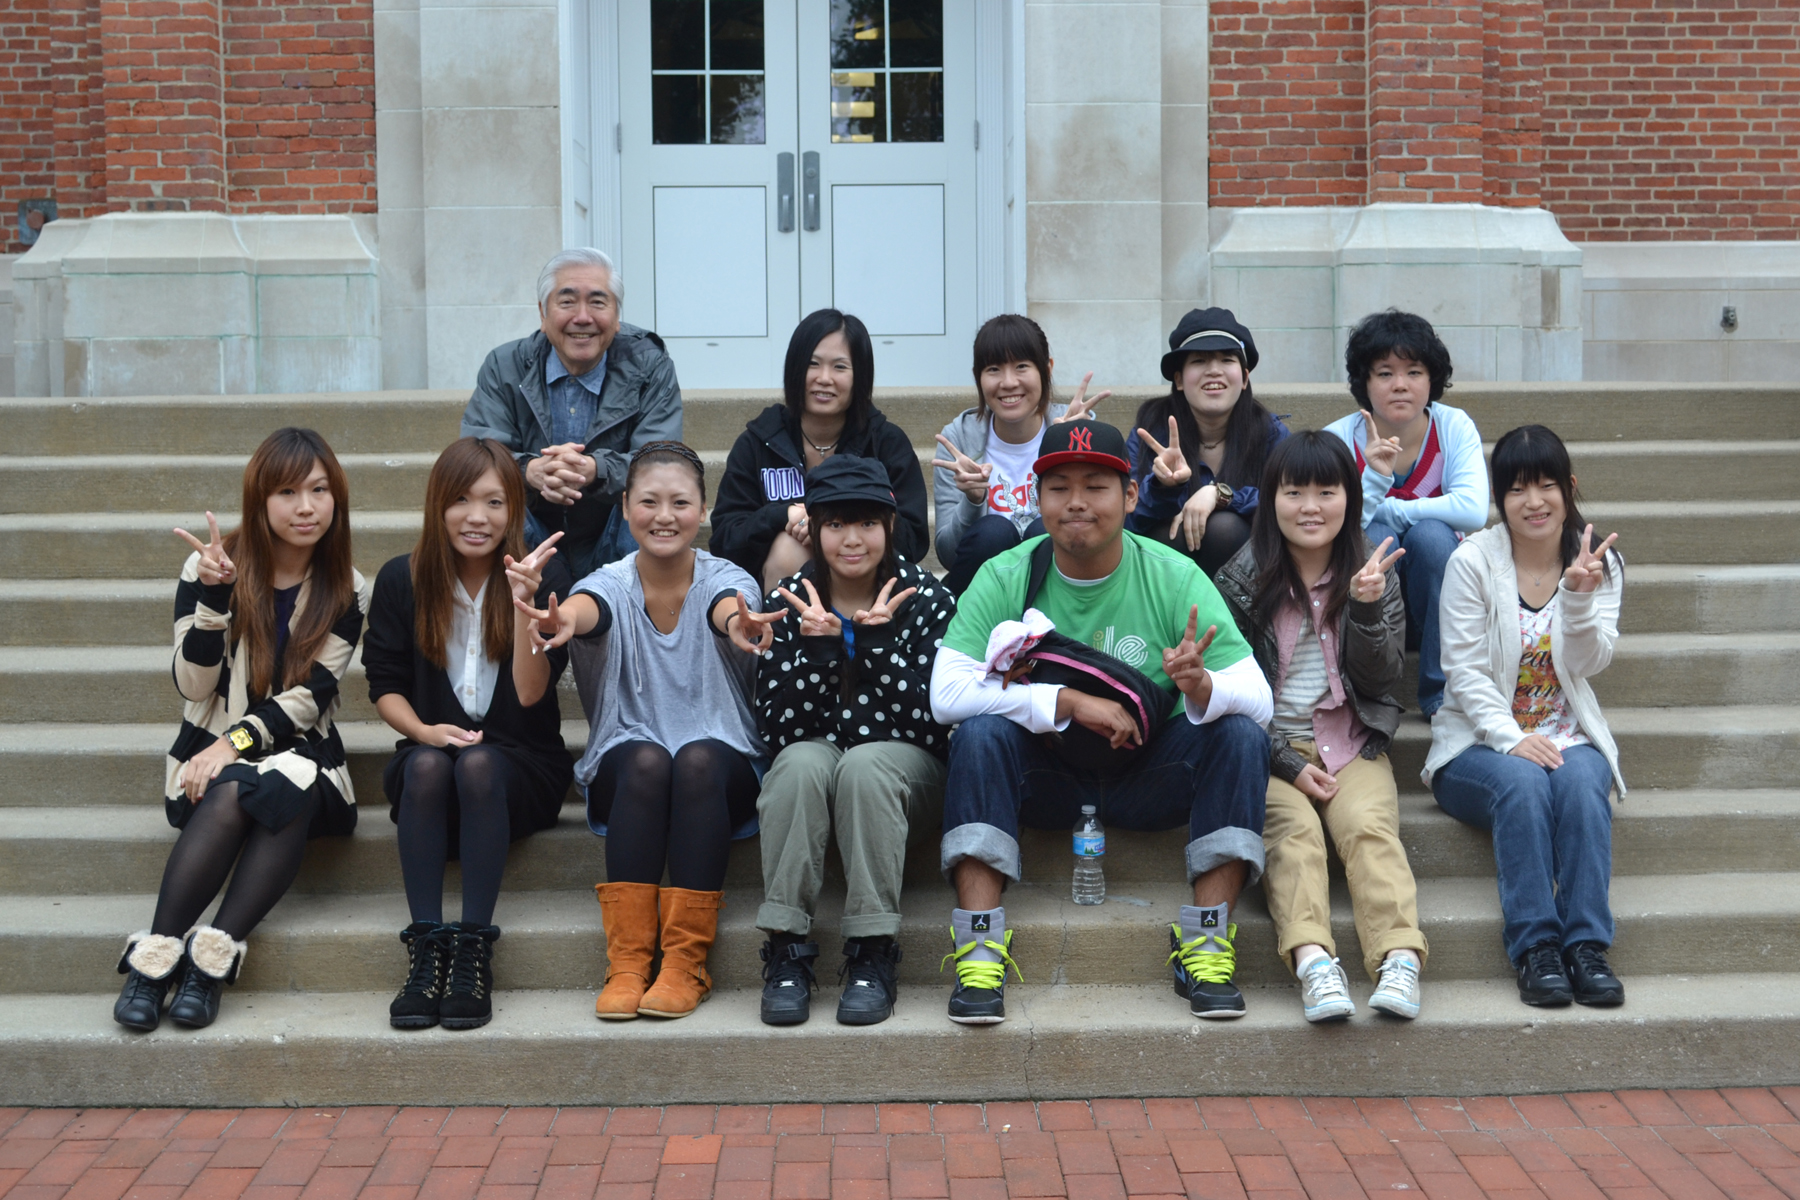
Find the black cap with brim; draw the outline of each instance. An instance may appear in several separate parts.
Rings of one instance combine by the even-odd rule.
[[[1131,468],[1126,456],[1126,440],[1117,428],[1091,419],[1052,423],[1044,432],[1033,470],[1040,476],[1058,467],[1074,463],[1088,463],[1103,466],[1129,476]]]
[[[898,506],[885,466],[875,460],[851,455],[833,455],[807,473],[804,503],[809,509],[818,504],[857,502],[872,502],[894,510]]]
[[[1169,337],[1170,351],[1162,357],[1161,370],[1164,377],[1172,382],[1177,378],[1189,354],[1207,351],[1230,351],[1239,355],[1247,372],[1256,367],[1259,357],[1252,332],[1235,318],[1230,309],[1214,308],[1189,310]]]

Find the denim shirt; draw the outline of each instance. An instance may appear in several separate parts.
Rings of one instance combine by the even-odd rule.
[[[556,353],[552,351],[546,358],[545,381],[550,401],[551,441],[553,445],[573,443],[585,446],[597,415],[605,380],[607,354],[588,372],[580,376],[571,376]]]

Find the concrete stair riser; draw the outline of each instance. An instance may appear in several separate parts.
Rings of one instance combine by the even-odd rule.
[[[227,995],[220,1020],[202,1032],[166,1026],[148,1037],[113,1027],[99,997],[31,996],[0,999],[0,1025],[16,1032],[0,1044],[0,1069],[15,1104],[76,1106],[188,1106],[201,1088],[218,1105],[440,1104],[645,1104],[807,1101],[1044,1099],[1155,1095],[1471,1095],[1642,1088],[1780,1085],[1800,1076],[1800,1026],[1793,975],[1633,978],[1631,1002],[1622,1010],[1521,1011],[1510,981],[1428,984],[1426,1018],[1408,1026],[1363,1010],[1344,1026],[1307,1026],[1290,987],[1251,990],[1247,1017],[1224,1026],[1193,1019],[1166,986],[1009,988],[1007,1023],[974,1029],[944,1021],[941,994],[903,993],[896,1015],[878,1031],[836,1025],[825,1002],[806,1026],[775,1031],[759,1024],[754,993],[716,995],[693,1019],[596,1023],[587,992],[499,993],[494,1025],[479,1033],[390,1030],[384,1021],[391,990],[325,995]]]
[[[1800,797],[1792,792],[1634,792],[1614,814],[1613,868],[1616,876],[1800,870]],[[177,831],[168,826],[160,806],[148,803],[130,807],[0,808],[0,895],[70,895],[156,891]],[[379,794],[362,804],[354,836],[314,841],[293,890],[301,894],[340,895],[394,890],[400,883],[394,826]],[[581,806],[569,804],[557,826],[513,845],[503,886],[509,892],[558,890],[581,894],[606,877],[604,842],[587,831]],[[1414,874],[1419,879],[1490,875],[1494,871],[1490,838],[1444,814],[1427,793],[1402,793],[1400,831]],[[1111,828],[1105,870],[1113,889],[1181,879],[1186,828],[1143,834]],[[1071,871],[1069,840],[1065,830],[1021,830],[1024,879],[1048,885]],[[752,838],[732,844],[726,888],[759,894],[762,883],[759,840]],[[935,829],[914,843],[907,855],[906,885],[932,887],[941,880]],[[827,878],[841,887],[844,875],[834,847],[827,857]],[[445,888],[460,895],[460,869],[451,863]],[[1334,853],[1333,872],[1343,875]]]
[[[1800,950],[1800,925],[1791,919],[1800,891],[1793,874],[1615,878],[1612,892],[1620,930],[1611,955],[1622,975],[1691,971],[1694,945],[1705,943],[1709,971],[1754,972],[1787,970]],[[1189,891],[1178,881],[1114,889],[1103,906],[1076,906],[1065,885],[1016,884],[1006,895],[1007,926],[1016,933],[1012,952],[1027,982],[1081,985],[1168,980],[1169,929]],[[404,897],[398,891],[347,896],[289,896],[253,935],[239,986],[246,991],[363,991],[397,986],[406,966],[397,934],[409,921]],[[115,966],[125,936],[143,925],[155,903],[153,894],[15,901],[0,952],[18,991],[104,992],[118,988]],[[538,893],[505,894],[494,920],[505,932],[496,954],[497,989],[599,988],[606,949],[600,910],[590,893]],[[1491,877],[1420,881],[1420,925],[1430,944],[1429,979],[1487,979],[1507,974],[1497,893]],[[943,883],[909,890],[901,931],[903,985],[947,991],[952,977],[938,968],[948,947],[952,893]],[[720,989],[760,988],[759,948],[767,936],[754,927],[757,896],[728,895],[708,967]],[[1291,978],[1276,950],[1274,933],[1259,889],[1250,889],[1234,908],[1240,982],[1271,985]],[[817,972],[828,991],[840,963],[842,893],[824,896],[814,931],[823,951]],[[1333,890],[1333,931],[1348,974],[1364,977],[1348,896],[1340,880]]]

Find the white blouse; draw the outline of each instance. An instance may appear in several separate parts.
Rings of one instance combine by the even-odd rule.
[[[470,598],[461,580],[455,582],[449,637],[446,646],[446,672],[454,694],[466,714],[474,720],[482,720],[490,706],[498,677],[499,664],[484,657],[482,603],[489,583],[485,581],[474,598]]]

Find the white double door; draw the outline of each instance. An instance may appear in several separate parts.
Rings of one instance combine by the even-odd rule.
[[[873,338],[879,385],[951,384],[965,380],[976,314],[974,0],[623,0],[619,14],[622,271],[627,281],[627,319],[653,327],[667,342],[684,388],[779,386],[788,337],[803,314],[834,307],[861,318]]]

